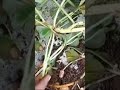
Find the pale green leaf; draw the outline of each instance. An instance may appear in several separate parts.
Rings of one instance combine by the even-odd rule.
[[[80,55],[73,49],[69,49],[71,50],[66,51],[67,60],[70,62],[71,61],[73,61],[79,58]]]

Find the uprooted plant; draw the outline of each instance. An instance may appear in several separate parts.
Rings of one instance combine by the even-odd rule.
[[[42,76],[46,75],[52,68],[54,65],[56,57],[65,49],[65,47],[70,45],[81,39],[82,39],[84,38],[80,37],[84,35],[85,28],[85,24],[84,21],[81,21],[75,22],[74,18],[72,17],[75,13],[76,12],[79,11],[80,12],[78,8],[77,9],[75,12],[69,12],[71,13],[66,12],[65,9],[64,10],[66,4],[69,3],[73,5],[75,5],[69,0],[70,1],[63,0],[60,5],[56,0],[53,0],[53,1],[58,8],[57,11],[56,11],[54,16],[52,25],[46,22],[46,21],[43,16],[41,11],[40,11],[37,6],[35,9],[36,13],[36,28],[39,27],[39,29],[37,29],[37,33],[38,32],[40,37],[37,38],[41,38],[42,34],[46,39],[49,39],[46,47],[45,52],[43,64],[43,67],[38,71],[37,72],[35,75],[36,76],[41,72],[42,72]],[[61,40],[63,40],[62,44],[53,52],[54,45],[55,39],[56,36],[61,38]],[[64,16],[58,19],[59,15],[59,12],[61,16],[61,13],[65,15]],[[69,26],[66,28],[64,27],[66,23],[65,22],[69,23]],[[60,25],[59,24],[63,23],[64,24]],[[49,36],[47,36],[48,34],[49,32]],[[44,3],[46,3],[45,0]],[[84,16],[85,15],[81,14],[82,15]],[[77,14],[76,17],[78,17]]]

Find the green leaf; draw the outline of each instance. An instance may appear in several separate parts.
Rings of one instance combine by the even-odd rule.
[[[94,49],[99,48],[104,45],[106,38],[104,28],[100,29],[95,31],[95,29],[88,33],[86,33],[86,38],[85,43],[86,47]]]
[[[71,32],[70,34],[60,35],[63,37],[64,41],[67,41],[73,36]]]
[[[66,51],[66,54],[68,62],[74,61],[74,60],[78,59],[80,55],[73,49],[70,49]]]
[[[49,33],[50,29],[48,28],[44,28],[41,32],[42,35],[44,36]]]
[[[93,55],[88,53],[87,55],[86,53],[86,67],[85,65],[86,69],[86,82],[89,83],[93,81],[97,80],[103,76],[105,70],[103,65],[100,63],[98,59],[93,56]]]
[[[69,45],[74,46],[78,46],[79,44],[79,42],[80,38],[76,38],[74,42],[71,44]]]
[[[74,38],[74,39],[69,42],[69,45],[72,46],[78,46],[79,44],[79,40],[83,38],[82,36],[81,38],[82,34],[79,34],[79,35]],[[71,33],[69,34],[62,35],[62,37],[64,40],[66,42],[79,33]]]
[[[51,34],[51,30],[49,28],[40,26],[37,26],[36,28],[41,38],[42,37],[49,37]]]

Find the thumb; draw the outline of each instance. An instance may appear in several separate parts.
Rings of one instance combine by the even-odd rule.
[[[50,75],[46,75],[35,87],[35,90],[44,90],[46,87],[48,83],[51,78],[51,76]]]

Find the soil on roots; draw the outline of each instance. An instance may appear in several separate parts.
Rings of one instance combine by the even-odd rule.
[[[65,65],[61,63],[62,64],[56,64],[56,65],[58,69],[53,71],[54,74],[53,74],[51,79],[49,83],[51,85],[52,84],[56,84],[63,85],[68,84],[72,82],[78,81],[79,80],[81,75],[84,73],[85,69],[85,62],[83,58],[81,61],[80,59],[77,63],[78,67],[77,69],[71,68],[69,65],[65,70],[65,72],[63,78],[60,78],[59,76],[60,70],[62,70],[65,66]],[[84,86],[83,83],[83,82],[78,84],[81,86],[81,85]],[[80,90],[76,88],[76,87],[72,90],[78,90]],[[54,90],[50,88],[49,90]],[[72,88],[71,86],[70,88]]]

